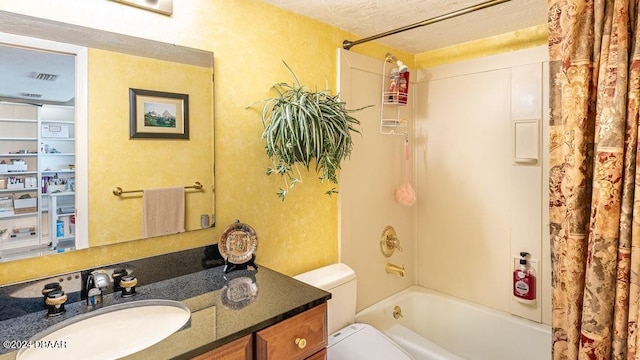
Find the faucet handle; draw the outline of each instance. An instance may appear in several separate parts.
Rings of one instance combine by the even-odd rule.
[[[384,257],[390,257],[396,249],[400,251],[404,250],[400,245],[400,241],[397,236],[395,229],[391,226],[386,226],[381,236],[380,243],[380,249]]]
[[[138,283],[137,278],[134,276],[130,275],[126,275],[121,277],[120,284],[122,292],[121,295],[123,297],[128,297],[132,296],[136,294],[135,287]]]
[[[400,246],[400,242],[398,238],[395,236],[390,236],[386,238],[387,246],[387,247],[401,251],[403,251],[402,247]]]
[[[65,312],[64,304],[67,300],[67,295],[61,290],[55,290],[48,293],[47,294],[45,299],[45,303],[47,307],[47,316],[51,317],[60,315]]]
[[[123,268],[119,268],[114,270],[111,276],[113,280],[113,291],[116,292],[121,290],[122,288],[120,284],[121,280],[123,276],[128,275],[128,271]]]
[[[53,283],[48,283],[44,285],[44,287],[41,291],[43,297],[45,308],[47,305],[46,301],[47,299],[47,295],[52,292],[58,290],[62,291],[62,288],[59,282],[51,282]]]

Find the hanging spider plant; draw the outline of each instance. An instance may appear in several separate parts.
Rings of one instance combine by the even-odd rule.
[[[366,107],[350,110],[345,108],[345,103],[340,101],[339,95],[332,95],[329,90],[317,92],[303,87],[290,67],[284,62],[293,78],[293,84],[279,83],[272,86],[272,90],[276,93],[276,97],[264,100],[262,111],[262,119],[264,127],[262,137],[265,141],[266,154],[272,161],[273,165],[267,169],[267,175],[276,174],[283,176],[284,184],[277,193],[283,201],[289,190],[302,180],[298,165],[303,165],[308,171],[315,160],[315,169],[321,182],[328,181],[337,185],[337,174],[342,160],[350,156],[352,149],[352,132],[361,133],[356,127],[361,123],[349,114],[363,109]],[[329,196],[338,192],[334,186],[325,193]]]

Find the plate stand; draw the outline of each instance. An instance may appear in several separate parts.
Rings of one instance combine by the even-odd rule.
[[[250,266],[257,270],[257,266],[255,263],[256,255],[252,253],[252,257],[251,260],[241,264],[237,264],[231,263],[226,259],[225,260],[225,265],[224,270],[223,268],[224,273],[228,273],[234,270],[246,270],[248,266]]]

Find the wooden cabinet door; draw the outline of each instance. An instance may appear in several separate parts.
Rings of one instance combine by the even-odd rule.
[[[327,346],[327,304],[324,303],[311,309],[256,333],[256,359],[261,360],[302,360],[317,353]]]
[[[193,358],[192,360],[253,360],[253,349],[252,334],[251,334],[244,337]]]
[[[327,360],[327,349],[325,348],[323,349],[317,353],[307,358],[306,360]]]

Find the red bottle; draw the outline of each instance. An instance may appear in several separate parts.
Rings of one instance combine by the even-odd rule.
[[[535,300],[536,296],[536,278],[527,262],[526,257],[530,254],[526,252],[520,252],[519,266],[513,273],[513,295],[518,298],[526,300]]]
[[[404,71],[399,74],[398,85],[398,91],[399,103],[406,104],[407,104],[409,87],[409,81],[410,75],[409,71]]]

